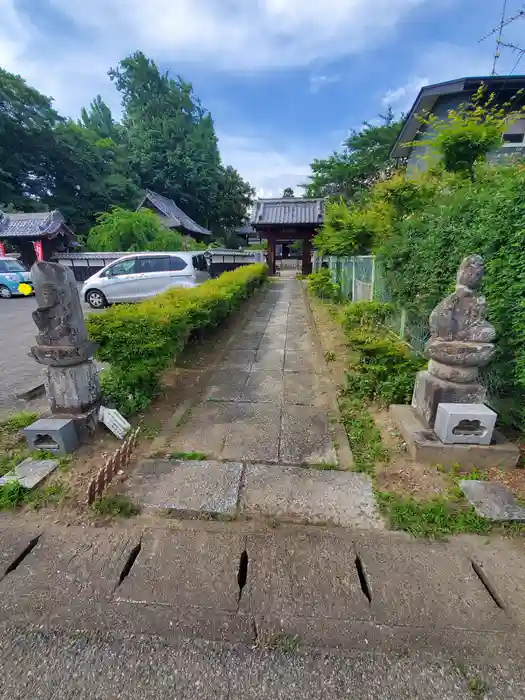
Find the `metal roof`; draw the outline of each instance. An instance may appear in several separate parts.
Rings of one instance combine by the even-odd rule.
[[[399,135],[391,151],[391,157],[397,158],[406,157],[410,154],[412,147],[405,145],[414,140],[421,126],[418,115],[427,112],[432,112],[434,105],[440,96],[463,92],[470,94],[475,92],[482,84],[486,84],[490,91],[517,90],[525,88],[525,75],[516,75],[514,76],[494,76],[466,77],[425,86],[420,91],[412,107],[406,117]]]
[[[146,188],[146,194],[138,209],[144,206],[144,203],[148,200],[159,212],[173,221],[173,227],[180,228],[186,231],[203,235],[211,235],[210,231],[204,228],[195,222],[178,207],[173,200],[163,196]]]
[[[8,238],[11,237],[41,239],[39,238],[48,237],[52,238],[59,234],[63,234],[75,241],[75,236],[65,223],[65,219],[59,210],[55,210],[50,212],[26,213],[6,213],[0,212],[0,237]]]
[[[324,200],[320,198],[281,198],[279,199],[261,199],[255,202],[252,213],[252,223],[255,227],[263,225],[312,225],[317,226],[322,223],[324,212]]]

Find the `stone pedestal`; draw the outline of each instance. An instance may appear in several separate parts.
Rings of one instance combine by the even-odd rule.
[[[80,364],[69,366],[48,366],[45,377],[45,389],[53,413],[81,413],[92,408],[99,398],[99,388],[96,367],[93,361],[89,360]]]
[[[431,374],[426,369],[417,373],[412,400],[412,406],[425,421],[426,427],[433,430],[438,404],[443,403],[462,403],[466,404],[473,403],[479,404],[484,403],[486,396],[486,389],[477,382],[461,384],[441,379]]]

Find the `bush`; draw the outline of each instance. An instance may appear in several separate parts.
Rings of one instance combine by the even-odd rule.
[[[341,316],[349,346],[358,354],[358,360],[347,373],[347,393],[358,398],[376,401],[381,404],[402,403],[410,403],[416,373],[427,363],[423,359],[413,355],[409,346],[390,333],[385,325],[394,307],[390,304],[376,302],[355,302],[345,306]]]
[[[162,371],[180,354],[191,334],[217,325],[240,305],[266,278],[267,268],[263,263],[239,268],[191,289],[174,288],[152,298],[135,305],[114,306],[99,314],[91,314],[87,320],[89,336],[100,345],[97,358],[110,364],[110,368],[104,371],[102,378],[102,388],[107,399],[116,405],[123,414],[128,415],[145,408],[159,391]]]
[[[329,269],[325,268],[321,268],[321,269],[310,274],[307,279],[307,285],[310,292],[315,296],[324,300],[335,301],[340,298],[340,289],[338,285],[332,281]]]

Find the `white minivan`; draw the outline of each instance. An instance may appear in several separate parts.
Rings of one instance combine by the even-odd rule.
[[[93,309],[100,309],[112,303],[124,303],[140,301],[160,293],[172,287],[193,287],[211,278],[206,256],[202,251],[196,252],[181,251],[176,253],[164,252],[157,253],[151,252],[131,254],[120,258],[93,275],[85,282],[82,288],[81,296]]]

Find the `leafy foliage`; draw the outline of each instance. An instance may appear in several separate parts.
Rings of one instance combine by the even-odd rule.
[[[510,100],[501,105],[495,104],[495,93],[485,96],[485,85],[480,86],[469,102],[461,104],[457,110],[450,109],[445,120],[433,114],[427,114],[420,117],[420,121],[427,127],[427,137],[410,145],[420,145],[425,142],[429,147],[430,155],[435,154],[441,157],[445,170],[455,173],[466,173],[473,178],[475,164],[482,161],[491,150],[497,146],[507,125],[521,113],[525,108],[515,108],[513,117],[508,116],[523,90],[519,90]]]
[[[109,495],[106,494],[92,504],[91,508],[98,516],[125,517],[132,517],[139,514],[141,511],[140,507],[123,494]]]
[[[285,187],[283,191],[283,198],[287,198],[288,197],[290,198],[295,196],[294,194],[294,190],[290,187]]]
[[[307,282],[308,290],[316,297],[329,301],[335,301],[339,299],[340,295],[340,290],[338,285],[332,281],[329,269],[325,268],[321,268],[321,269],[310,274],[307,278]]]
[[[158,218],[152,211],[145,209],[137,211],[126,210],[119,207],[114,207],[110,211],[97,215],[97,224],[91,229],[87,238],[87,247],[94,251],[144,251],[149,250],[160,251],[194,250],[202,246],[189,237],[185,237],[181,233],[167,229],[160,223]]]
[[[393,309],[392,305],[375,302],[355,302],[347,305],[341,315],[349,346],[357,355],[357,361],[348,368],[346,389],[347,393],[358,398],[376,401],[384,406],[393,403],[409,403],[414,385],[415,374],[427,363],[420,358],[414,356],[408,346],[390,333],[384,324]]]
[[[366,122],[360,131],[353,130],[345,141],[341,152],[335,152],[326,159],[315,159],[311,165],[312,174],[305,186],[307,197],[341,196],[348,201],[363,190],[369,189],[372,184],[390,172],[394,166],[390,159],[390,152],[400,131],[402,121],[395,119],[390,108],[387,114],[381,116],[382,124],[376,126]]]
[[[115,206],[134,210],[140,199],[140,188],[150,187],[172,198],[194,219],[218,235],[226,235],[243,224],[254,192],[234,168],[222,165],[212,117],[201,105],[190,84],[179,77],[173,79],[159,71],[154,62],[138,52],[123,60],[109,73],[122,97],[124,110],[122,124],[115,121],[107,104],[98,96],[82,111],[79,121],[65,120],[52,108],[52,100],[27,85],[23,78],[0,69],[0,207],[9,211],[42,211],[59,208],[77,233],[86,234],[95,222],[95,215]]]
[[[161,373],[181,352],[192,332],[215,326],[240,306],[242,300],[265,280],[267,269],[263,263],[241,267],[192,289],[174,288],[138,304],[113,307],[99,314],[92,314],[87,318],[88,331],[91,338],[99,344],[98,357],[112,366],[102,374],[102,388],[106,398],[115,404],[121,412],[127,415],[146,408],[159,389]]]

